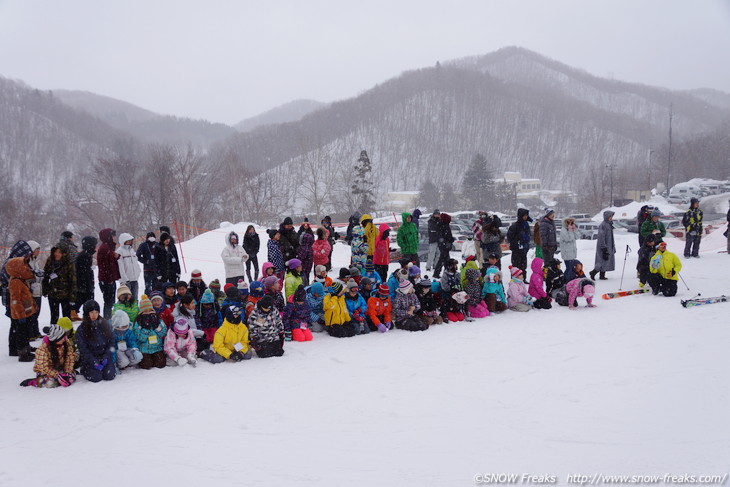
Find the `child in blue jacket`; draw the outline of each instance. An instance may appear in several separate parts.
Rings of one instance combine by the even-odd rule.
[[[112,317],[112,327],[114,331],[116,351],[115,358],[117,366],[120,371],[140,363],[143,357],[138,347],[135,334],[130,326],[130,320],[128,314],[119,308]]]

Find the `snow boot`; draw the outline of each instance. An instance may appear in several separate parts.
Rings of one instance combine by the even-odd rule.
[[[595,269],[589,272],[589,273],[591,280],[595,281],[595,275],[599,272]]]

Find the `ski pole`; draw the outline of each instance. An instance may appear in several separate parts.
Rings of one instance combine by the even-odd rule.
[[[684,284],[687,288],[689,291],[690,289],[681,275],[682,274],[678,274],[680,278]]]
[[[621,278],[619,289],[619,292],[622,288],[622,284],[624,276],[626,262],[628,254],[631,250],[628,244],[626,247],[626,249],[624,261]]]

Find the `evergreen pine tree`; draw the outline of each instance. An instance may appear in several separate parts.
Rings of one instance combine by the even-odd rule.
[[[472,159],[464,175],[461,187],[463,197],[470,210],[484,210],[495,203],[495,185],[492,176],[492,171],[485,157],[481,154],[477,152]]]
[[[351,191],[355,198],[355,200],[358,204],[358,210],[362,213],[372,212],[375,208],[374,187],[372,180],[372,168],[371,163],[366,151],[362,150],[355,166],[354,182],[351,187]]]

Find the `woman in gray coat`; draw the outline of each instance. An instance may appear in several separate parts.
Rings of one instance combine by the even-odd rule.
[[[603,212],[604,221],[599,225],[597,242],[596,246],[595,263],[594,269],[590,273],[591,279],[595,280],[595,274],[600,273],[600,280],[606,280],[605,272],[615,270],[615,246],[612,221],[614,212],[609,210]]]
[[[577,241],[580,237],[574,218],[566,218],[563,222],[563,227],[560,234],[560,238],[559,242],[561,254],[565,263],[566,269],[573,269],[575,261],[577,260]]]

